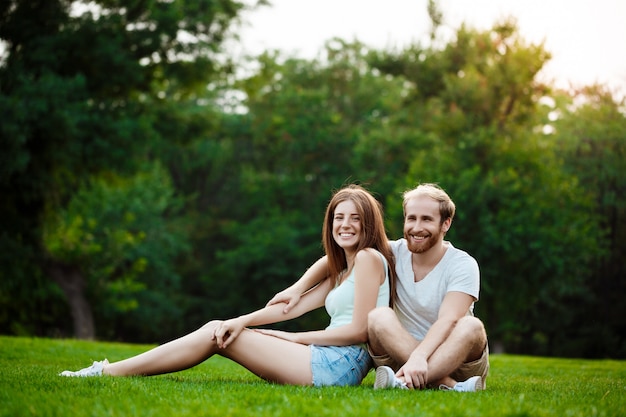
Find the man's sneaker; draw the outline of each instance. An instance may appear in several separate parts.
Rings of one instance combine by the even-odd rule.
[[[474,392],[486,389],[485,388],[485,384],[481,376],[474,376],[462,382],[458,382],[454,387],[450,387],[442,384],[439,388],[442,390],[449,390],[461,392]]]
[[[74,371],[64,371],[59,374],[59,376],[74,377],[85,377],[102,376],[102,373],[104,365],[108,365],[109,363],[107,359],[103,359],[105,360],[99,362],[95,361],[93,363],[90,367],[84,368],[78,371],[72,372]]]
[[[374,389],[397,388],[404,389],[408,389],[405,382],[404,382],[395,376],[395,372],[389,367],[385,366],[381,366],[376,369],[376,376],[374,385]]]

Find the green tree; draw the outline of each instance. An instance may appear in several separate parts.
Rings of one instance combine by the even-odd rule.
[[[403,180],[398,182],[397,194],[388,200],[389,212],[401,224],[400,192],[420,182],[434,182],[444,186],[458,205],[457,216],[448,238],[477,258],[481,267],[482,297],[476,311],[486,322],[491,339],[497,349],[529,353],[558,354],[568,351],[564,346],[577,316],[575,311],[564,307],[584,298],[589,288],[584,286],[594,260],[602,251],[596,246],[600,236],[589,193],[579,193],[577,178],[565,172],[551,136],[543,131],[550,109],[540,103],[550,90],[535,79],[537,74],[549,57],[542,45],[527,45],[519,36],[514,21],[505,21],[482,33],[461,26],[454,40],[441,48],[415,45],[399,53],[379,53],[370,55],[370,63],[385,73],[405,78],[412,84],[404,103],[417,122],[407,129],[415,140],[406,151],[409,168]],[[581,245],[589,249],[581,253]],[[546,315],[557,319],[545,320]]]
[[[126,313],[138,308],[138,294],[174,291],[179,287],[179,276],[173,268],[175,258],[185,247],[184,229],[170,219],[180,208],[167,172],[157,166],[130,178],[125,178],[112,174],[87,180],[72,196],[66,207],[60,210],[56,209],[47,214],[43,226],[42,240],[46,255],[45,271],[63,290],[68,298],[74,322],[75,335],[81,338],[94,338],[95,330],[91,305],[96,303],[101,320],[103,331],[120,330],[105,323],[114,318],[116,313]],[[163,309],[152,315],[149,321],[157,321],[165,315],[179,312],[174,309]]]
[[[204,282],[201,292],[207,296],[197,300],[192,310],[198,318],[239,314],[265,303],[272,294],[295,280],[321,253],[321,226],[325,207],[332,191],[349,182],[364,182],[383,200],[382,190],[377,182],[381,177],[361,167],[357,147],[365,153],[364,133],[376,128],[381,121],[386,119],[400,100],[403,82],[384,78],[368,68],[364,60],[367,50],[362,44],[332,40],[325,46],[323,59],[312,61],[288,58],[269,52],[258,58],[258,70],[249,77],[233,85],[244,99],[231,107],[240,110],[215,118],[215,129],[210,136],[198,139],[191,148],[195,152],[175,158],[187,166],[188,189],[197,193],[194,203],[198,227],[194,247],[197,272]]]
[[[43,271],[67,271],[59,265],[54,269],[49,264],[65,256],[46,257],[42,237],[43,230],[84,230],[90,223],[69,223],[60,229],[44,223],[55,217],[51,213],[67,213],[69,204],[86,183],[96,182],[114,172],[125,178],[143,175],[142,171],[160,158],[161,143],[169,140],[157,123],[160,109],[174,109],[164,104],[174,95],[183,96],[225,70],[226,62],[220,54],[231,23],[245,6],[240,2],[228,0],[134,1],[105,0],[89,2],[62,0],[13,0],[0,3],[0,35],[4,48],[0,62],[0,112],[3,116],[0,132],[2,147],[0,185],[1,252],[7,261],[2,267],[2,298],[11,301],[1,316],[3,331],[10,332],[18,328],[28,332],[37,332],[37,327],[16,326],[11,311],[25,310],[24,323],[44,322],[47,301],[59,295]],[[13,298],[16,288],[39,287],[32,297]],[[88,253],[94,247],[82,246]],[[126,226],[120,223],[119,230],[123,232]],[[64,280],[70,280],[73,275],[68,273]],[[168,252],[165,247],[156,248]]]
[[[595,213],[599,218],[599,228],[605,233],[598,245],[606,249],[606,256],[598,257],[594,263],[593,273],[588,277],[585,287],[589,288],[588,297],[579,305],[577,333],[584,335],[590,342],[588,346],[577,347],[588,355],[595,351],[604,351],[609,356],[626,357],[626,344],[624,322],[622,318],[626,315],[626,310],[622,300],[626,292],[626,267],[623,261],[626,256],[626,180],[623,174],[626,170],[626,104],[623,98],[619,98],[605,87],[596,85],[587,87],[573,93],[561,96],[553,111],[557,119],[554,123],[559,153],[564,159],[566,169],[579,179],[579,191],[593,195]],[[588,252],[588,247],[578,245],[581,252]]]

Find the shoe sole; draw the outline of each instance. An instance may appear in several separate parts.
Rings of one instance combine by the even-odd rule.
[[[475,386],[475,391],[480,391],[485,390],[485,383],[482,377],[481,377],[477,379]]]
[[[389,387],[390,386],[389,382],[390,380],[388,370],[382,367],[380,367],[376,369],[376,374],[374,386],[374,389],[384,389]]]

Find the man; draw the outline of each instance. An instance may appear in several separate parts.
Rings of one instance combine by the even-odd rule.
[[[424,184],[404,194],[404,238],[391,243],[396,260],[397,285],[394,309],[384,307],[373,310],[368,317],[369,350],[377,366],[375,388],[399,387],[412,389],[439,388],[461,391],[475,391],[484,389],[489,367],[487,336],[482,322],[473,316],[473,303],[478,300],[479,288],[479,270],[476,261],[465,252],[454,247],[443,238],[451,225],[455,212],[455,205],[445,191],[433,184]]]
[[[390,243],[394,252],[397,278],[393,308],[379,307],[368,314],[368,343],[369,351],[377,367],[374,389],[393,388],[416,389],[435,388],[459,391],[476,391],[485,389],[485,382],[489,369],[489,357],[486,331],[481,321],[473,316],[473,305],[478,299],[480,282],[478,265],[474,258],[443,239],[451,226],[455,211],[455,205],[445,191],[433,184],[423,184],[404,194],[404,238]],[[274,296],[268,304],[286,302],[285,313],[298,302],[301,294],[326,277],[326,260],[322,257],[295,284]]]

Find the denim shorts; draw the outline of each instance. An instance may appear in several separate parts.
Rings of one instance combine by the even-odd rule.
[[[359,345],[345,346],[325,346],[311,345],[311,366],[314,386],[336,386],[359,385],[373,366],[372,360],[366,349]]]

